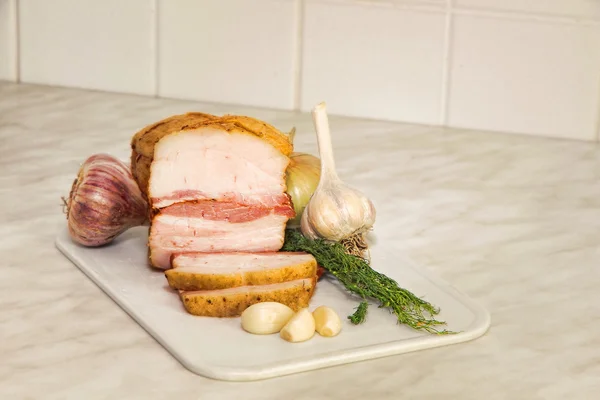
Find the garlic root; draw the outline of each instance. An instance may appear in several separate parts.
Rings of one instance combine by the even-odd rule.
[[[315,321],[312,313],[310,313],[306,307],[297,312],[280,331],[280,337],[289,342],[302,342],[310,339],[314,336],[315,330]]]
[[[328,307],[324,306],[320,306],[313,311],[313,317],[315,321],[315,329],[321,336],[328,337],[332,337],[338,335],[341,330],[341,321],[339,317],[336,312],[332,309]]]
[[[367,232],[361,232],[353,235],[347,238],[341,240],[340,243],[345,249],[347,253],[364,259],[367,261],[369,260],[368,248],[368,244],[366,238]]]
[[[284,326],[294,315],[294,311],[286,305],[276,302],[260,302],[252,305],[244,310],[241,315],[241,324],[243,329],[248,332],[254,334],[271,334],[279,332]]]

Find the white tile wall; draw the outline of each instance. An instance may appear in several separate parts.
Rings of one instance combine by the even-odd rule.
[[[454,40],[450,79],[451,85],[449,104],[448,123],[453,126],[499,130],[532,134],[592,140],[596,137],[600,87],[600,26],[580,26],[484,17],[480,16],[457,16],[454,23]]]
[[[162,96],[290,109],[294,108],[294,84],[296,53],[296,6],[294,0],[159,0],[158,30],[159,34],[159,69],[158,92]]]
[[[128,92],[153,95],[155,86],[154,81],[155,58],[154,51],[154,0],[51,0],[19,0],[20,74],[22,81],[29,82],[79,87],[120,92]]]
[[[17,17],[17,4],[16,0],[0,0],[0,80],[11,81],[17,81],[17,25],[16,21]]]
[[[307,111],[320,101],[327,100],[329,112],[361,117],[395,119],[423,123],[438,123],[441,99],[440,94],[444,48],[444,30],[445,16],[440,12],[421,12],[382,6],[342,3],[327,3],[316,1],[307,1],[304,15],[303,58],[301,83],[302,109]]]
[[[324,99],[331,113],[346,115],[587,140],[600,140],[600,0],[155,0],[0,0],[0,78],[30,82],[277,108],[307,110]],[[18,15],[18,31],[9,25]]]

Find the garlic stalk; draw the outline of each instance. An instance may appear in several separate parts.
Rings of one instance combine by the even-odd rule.
[[[364,253],[368,247],[365,236],[374,224],[376,215],[375,208],[372,202],[359,190],[348,185],[339,178],[336,171],[329,126],[325,103],[321,102],[312,111],[313,120],[317,136],[321,165],[321,176],[316,189],[305,208],[301,218],[301,230],[303,235],[311,239],[324,239],[330,241],[342,243],[349,254],[364,257]]]

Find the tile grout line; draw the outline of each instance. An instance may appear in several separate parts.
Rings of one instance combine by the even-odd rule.
[[[21,53],[20,48],[20,32],[19,9],[19,4],[20,0],[14,0],[10,3],[12,4],[13,30],[14,37],[12,43],[13,43],[12,54],[14,58],[13,63],[14,74],[14,78],[17,83],[21,83],[21,74],[20,67],[21,69],[20,56]]]
[[[153,80],[153,93],[154,97],[159,97],[159,31],[159,15],[158,17],[159,9],[159,0],[153,0],[153,13],[152,34],[152,38],[153,68],[152,74]]]
[[[575,15],[569,16],[540,12],[531,12],[515,10],[506,10],[496,9],[489,7],[463,6],[461,7],[453,6],[452,11],[454,15],[464,15],[490,17],[502,19],[519,20],[554,23],[572,25],[586,25],[596,26],[600,25],[600,17],[584,17]],[[320,0],[331,4],[337,4],[341,6],[353,6],[353,5],[384,8],[385,7],[420,12],[432,12],[437,13],[444,12],[444,8],[433,2],[420,3],[411,1],[402,1],[396,2],[392,1],[380,2],[376,2],[368,0],[355,0],[351,1],[343,0]]]
[[[596,99],[597,102],[596,107],[596,120],[595,141],[596,143],[600,142],[600,74],[598,77],[598,85]]]
[[[443,49],[442,72],[440,97],[441,95],[440,104],[440,111],[439,124],[442,126],[447,126],[448,118],[450,83],[450,71],[453,45],[452,41],[453,19],[453,0],[446,0],[446,7],[445,22],[443,42]]]
[[[342,6],[361,6],[368,7],[387,8],[427,13],[428,12],[439,13],[444,12],[445,7],[444,7],[437,3],[433,3],[426,2],[422,3],[412,2],[395,2],[391,1],[385,2],[375,2],[367,0],[355,0],[351,1],[343,0],[321,0],[320,2]]]
[[[589,18],[574,16],[564,16],[538,12],[531,12],[512,10],[501,10],[489,8],[467,7],[457,7],[452,10],[455,15],[477,16],[522,21],[531,21],[545,23],[550,23],[585,26],[600,26],[600,19],[596,18]]]
[[[302,89],[301,90],[302,82],[302,77],[303,47],[304,15],[304,0],[295,0],[295,17],[296,25],[294,49],[294,59],[293,66],[294,70],[293,92],[292,106],[295,111],[299,111],[301,107]]]

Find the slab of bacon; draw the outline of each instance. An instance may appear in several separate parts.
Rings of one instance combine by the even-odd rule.
[[[272,126],[256,119],[240,116],[215,116],[199,112],[173,116],[144,128],[133,137],[131,162],[133,175],[149,205],[150,232],[148,241],[150,265],[165,270],[170,286],[180,291],[187,310],[198,315],[237,315],[240,309],[253,303],[248,299],[277,297],[294,309],[310,300],[317,274],[317,267],[313,257],[303,253],[284,254],[279,251],[283,245],[286,223],[296,215],[286,190],[285,177],[293,146],[287,136]],[[217,297],[232,306],[206,308],[207,301]],[[299,298],[292,293],[303,293]]]

